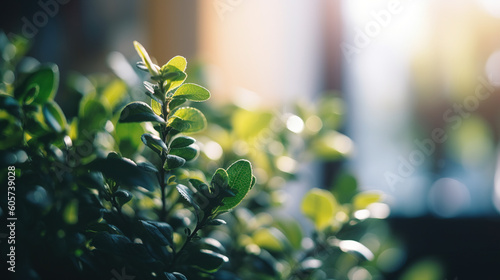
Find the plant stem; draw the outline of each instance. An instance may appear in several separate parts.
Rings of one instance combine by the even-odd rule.
[[[160,183],[161,197],[162,207],[160,213],[160,220],[164,221],[166,217],[167,213],[166,206],[166,196],[165,171],[163,167],[165,164],[168,153],[168,151],[164,151],[161,155],[161,165],[159,169],[160,175]],[[165,124],[161,124],[160,134],[161,140],[168,144],[168,130],[166,126],[166,123],[168,119],[169,110],[168,109],[168,102],[164,100],[162,104],[162,113]],[[164,92],[163,81],[159,81],[158,84],[161,92]]]

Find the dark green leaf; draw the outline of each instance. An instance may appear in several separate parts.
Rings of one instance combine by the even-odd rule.
[[[184,84],[178,88],[175,92],[172,97],[175,98],[182,98],[193,101],[204,101],[209,99],[210,97],[210,92],[205,88],[201,86],[195,84],[187,83],[189,84]]]
[[[130,201],[133,197],[131,193],[125,190],[118,190],[115,194],[116,202],[121,206],[125,204]]]
[[[149,221],[140,220],[140,222],[150,238],[157,243],[162,246],[172,246],[173,242],[173,231],[172,227],[168,224],[163,222]]]
[[[179,106],[186,102],[187,100],[183,98],[175,98],[170,101],[168,105],[169,110],[172,111]]]
[[[150,134],[146,133],[141,136],[141,138],[142,142],[147,146],[160,155],[162,151],[166,151],[168,149],[167,148],[166,144],[162,141],[160,137]]]
[[[178,191],[194,208],[198,210],[199,208],[195,200],[195,195],[193,191],[188,187],[184,185],[180,184],[179,183],[176,187]]]
[[[128,104],[122,111],[120,117],[119,122],[125,123],[126,122],[140,122],[149,121],[158,122],[162,123],[164,120],[153,112],[152,108],[144,102],[137,101]]]
[[[156,177],[156,175],[139,168],[134,162],[128,159],[117,156],[113,153],[110,153],[107,158],[97,158],[87,166],[90,170],[99,171],[103,173],[107,177],[122,185],[129,186],[140,186],[152,191],[158,184]]]
[[[187,262],[200,269],[206,272],[212,273],[218,270],[223,264],[229,260],[228,257],[210,250],[203,249],[196,252],[191,253]]]
[[[219,225],[223,225],[227,224],[224,220],[220,219],[212,219],[214,220],[210,220],[208,223],[208,225],[218,226]]]
[[[159,171],[157,169],[152,163],[148,162],[141,162],[136,165],[141,169],[147,172],[156,173]]]
[[[198,156],[199,152],[199,147],[195,144],[190,144],[192,145],[186,147],[180,148],[171,149],[170,152],[171,155],[176,155],[183,158],[187,161],[188,161],[192,160]]]
[[[66,119],[62,111],[58,105],[54,102],[49,102],[44,104],[43,109],[43,114],[47,125],[57,132],[62,132],[65,128],[67,124]]]
[[[18,119],[21,118],[22,112],[18,102],[13,98],[9,96],[1,94],[0,95],[0,108],[5,110],[10,114]]]
[[[178,156],[172,155],[167,155],[167,157],[164,165],[164,169],[168,171],[182,166],[185,164],[186,160]]]
[[[224,254],[226,253],[226,250],[222,244],[217,240],[213,238],[202,238],[198,240],[197,240],[194,246],[197,249],[204,249],[212,251],[217,253]]]
[[[219,190],[215,192],[217,192],[227,188],[229,185],[229,178],[228,174],[225,169],[220,168],[216,170],[216,171],[212,177],[211,182],[212,187],[217,190]]]
[[[196,140],[194,138],[186,136],[181,136],[174,138],[170,144],[170,146],[172,149],[185,147],[195,143]]]

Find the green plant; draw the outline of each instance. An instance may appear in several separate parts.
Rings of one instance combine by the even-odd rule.
[[[198,109],[181,105],[188,101],[206,101],[210,95],[207,89],[194,84],[184,84],[186,60],[178,55],[160,68],[152,62],[142,46],[135,41],[135,46],[142,60],[137,67],[149,72],[154,83],[145,82],[146,93],[152,100],[152,107],[141,101],[130,102],[120,113],[119,106],[126,99],[127,89],[117,80],[97,79],[92,82],[80,76],[74,76],[78,81],[74,90],[83,92],[80,104],[79,116],[68,123],[61,109],[53,100],[58,88],[59,73],[56,65],[40,65],[36,62],[25,72],[17,71],[24,54],[19,52],[10,58],[2,72],[17,75],[13,81],[4,81],[0,101],[2,110],[0,123],[10,135],[2,140],[2,167],[15,166],[17,180],[18,216],[18,231],[31,233],[18,235],[18,250],[30,252],[29,256],[17,261],[28,268],[20,272],[22,279],[63,277],[73,279],[82,278],[110,279],[120,272],[142,279],[205,279],[218,270],[228,259],[221,244],[215,239],[199,237],[200,231],[205,228],[225,224],[218,215],[237,206],[255,183],[250,162],[239,159],[226,169],[218,168],[209,182],[201,172],[182,168],[197,157],[198,151],[194,138],[181,134],[201,131],[206,125],[206,119]],[[133,138],[138,138],[157,156],[156,165],[139,156],[140,145]],[[10,43],[2,34],[2,52],[20,48],[25,41]],[[114,152],[108,152],[114,148],[142,161],[134,161]],[[36,256],[42,252],[50,257],[45,259]],[[153,129],[142,122],[155,122]],[[147,126],[150,131],[142,134]]]
[[[17,247],[19,254],[17,275],[22,279],[110,279],[128,276],[142,279],[345,279],[352,270],[367,268],[373,276],[380,276],[375,262],[382,250],[397,246],[389,239],[383,222],[370,218],[370,207],[381,198],[379,194],[358,192],[355,177],[343,172],[331,182],[324,182],[325,189],[313,188],[321,172],[304,177],[299,168],[310,163],[342,160],[351,151],[352,145],[348,137],[338,132],[341,121],[341,102],[339,98],[324,98],[317,105],[297,103],[294,113],[277,113],[265,110],[250,111],[232,106],[220,108],[204,103],[210,96],[209,90],[186,81],[186,60],[178,55],[161,67],[156,65],[139,43],[133,43],[141,59],[136,66],[149,77],[139,95],[122,81],[110,75],[70,75],[68,81],[59,87],[59,70],[54,64],[41,64],[32,58],[25,58],[28,42],[0,34],[1,67],[0,74],[4,78],[0,87],[0,128],[5,132],[0,139],[0,162],[3,167],[15,166],[16,187]],[[304,195],[296,205],[302,214],[291,215],[282,210],[288,192],[287,183],[300,178]],[[76,116],[68,118],[53,100],[57,92],[62,90],[80,100]],[[0,203],[2,218],[6,218],[8,206],[4,199]],[[363,245],[368,237],[380,246]],[[292,125],[302,123],[303,131]]]

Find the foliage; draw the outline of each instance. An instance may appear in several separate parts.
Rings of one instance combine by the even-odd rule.
[[[20,38],[7,39],[3,33],[0,37],[0,48],[4,62],[0,71],[4,78],[0,88],[0,124],[4,132],[0,141],[2,167],[16,166],[16,182],[17,247],[20,252],[30,252],[18,260],[20,279],[116,279],[117,275],[128,275],[141,279],[315,279],[346,278],[349,272],[367,263],[374,275],[378,274],[373,261],[379,255],[359,241],[364,233],[380,226],[370,218],[368,208],[381,199],[379,194],[357,192],[355,179],[346,173],[337,177],[333,188],[320,189],[311,184],[303,187],[304,198],[298,203],[303,215],[291,215],[282,210],[285,200],[287,183],[302,176],[301,167],[316,161],[338,161],[348,155],[353,148],[349,138],[337,131],[341,122],[341,106],[339,98],[326,98],[317,107],[298,102],[294,114],[244,110],[236,107],[217,108],[202,103],[210,98],[210,92],[202,86],[187,82],[187,60],[178,55],[162,66],[156,65],[142,45],[133,42],[141,61],[135,66],[149,76],[139,97],[125,82],[108,75],[84,76],[73,73],[65,87],[59,86],[59,71],[56,65],[38,63],[35,59],[23,56],[28,43]],[[79,97],[78,114],[68,118],[53,99],[59,90]],[[1,200],[2,218],[6,215],[6,203]]]

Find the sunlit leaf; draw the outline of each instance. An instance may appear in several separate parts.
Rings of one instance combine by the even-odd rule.
[[[330,224],[334,217],[337,211],[338,206],[334,196],[328,191],[322,189],[314,188],[307,192],[307,193],[302,201],[301,207],[302,213],[313,221],[317,229],[321,230]]]
[[[217,210],[221,211],[226,211],[231,209],[237,206],[243,199],[251,188],[252,178],[252,170],[251,163],[246,160],[239,160],[231,165],[227,170],[229,181],[229,186],[232,191],[236,194],[234,197],[228,197],[223,200],[224,205]]]
[[[135,41],[134,42],[134,46],[139,55],[147,68],[151,74],[151,75],[156,76],[159,74],[156,65],[154,65],[146,50],[145,49],[139,42]]]
[[[209,99],[210,97],[210,92],[205,88],[201,86],[195,84],[187,83],[189,84],[184,84],[178,88],[175,92],[172,97],[175,98],[182,98],[193,101],[204,101]]]
[[[203,130],[206,126],[207,122],[205,116],[198,109],[190,107],[183,107],[176,110],[172,115],[169,121],[168,125],[182,132],[188,133],[192,133],[197,132]],[[178,120],[173,120],[176,118],[182,120],[182,126]]]

